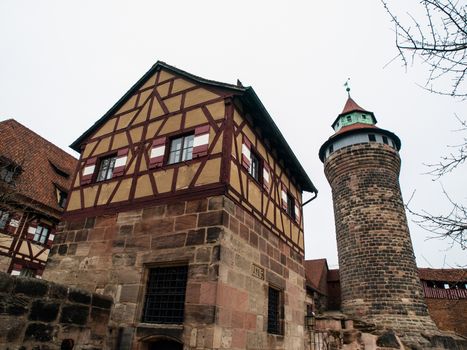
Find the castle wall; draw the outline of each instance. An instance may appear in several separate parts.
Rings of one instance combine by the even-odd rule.
[[[116,302],[109,321],[112,327],[122,328],[131,340],[132,349],[146,349],[148,342],[160,336],[168,336],[183,343],[187,349],[207,349],[220,348],[243,349],[304,349],[304,309],[305,301],[303,257],[292,248],[292,244],[280,238],[234,202],[222,195],[208,198],[179,202],[62,223],[55,242],[44,278],[112,296]],[[142,322],[148,271],[152,266],[188,265],[188,271],[183,324],[167,325]],[[283,334],[275,335],[267,332],[268,307],[268,288],[270,284],[281,291],[283,304],[282,317]]]
[[[467,338],[467,324],[466,320],[467,310],[467,299],[436,299],[426,298],[426,302],[428,307],[429,313],[431,317],[439,329],[441,330],[454,332]]]
[[[45,349],[56,350],[61,349],[62,343],[72,339],[75,349],[94,348],[111,348],[113,338],[107,326],[112,302],[110,298],[78,289],[71,289],[66,286],[31,278],[16,277],[0,272],[0,349]]]

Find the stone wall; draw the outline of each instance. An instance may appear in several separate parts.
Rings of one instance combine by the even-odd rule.
[[[389,146],[377,143],[350,145],[333,153],[325,160],[325,172],[332,188],[340,271],[342,303],[342,311],[354,317],[359,317],[382,326],[403,331],[436,331],[436,327],[429,317],[417,270],[398,179],[400,167],[400,159],[397,151]]]
[[[71,289],[65,286],[37,279],[11,276],[5,273],[0,273],[0,349],[20,349],[24,350],[35,349],[60,349],[63,341],[70,339],[74,342],[74,350],[109,348],[112,335],[107,328],[112,302],[111,298],[77,289]]]
[[[6,256],[4,255],[0,255],[0,272],[7,272],[8,268],[10,267],[11,261],[11,257]]]
[[[121,327],[124,331],[122,338],[125,348],[146,349],[148,343],[162,336],[167,336],[184,344],[187,349],[212,349],[216,348],[243,349],[304,349],[303,329],[305,301],[303,257],[239,206],[223,195],[202,199],[178,202],[77,221],[63,223],[59,229],[44,278],[113,296],[115,303],[110,324],[114,327]],[[179,264],[188,266],[184,321],[183,325],[167,325],[143,323],[142,318],[148,270],[153,266],[163,266],[169,264]],[[267,297],[269,284],[282,290],[284,303],[284,335],[267,334]]]
[[[440,330],[448,331],[452,331],[467,338],[467,324],[466,320],[467,310],[467,299],[435,299],[427,298],[426,300],[431,318],[432,318]]]

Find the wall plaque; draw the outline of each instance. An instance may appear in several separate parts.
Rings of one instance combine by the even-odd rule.
[[[264,269],[261,267],[255,264],[252,264],[252,275],[257,278],[263,280],[264,280]]]

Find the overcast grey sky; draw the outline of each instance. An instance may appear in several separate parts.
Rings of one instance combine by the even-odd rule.
[[[466,103],[428,93],[415,84],[424,82],[425,71],[416,64],[406,72],[399,61],[386,65],[397,53],[394,43],[393,27],[381,4],[376,0],[280,1],[44,1],[0,0],[0,120],[14,118],[72,154],[68,146],[100,117],[159,59],[204,78],[234,83],[238,77],[243,84],[252,85],[320,192],[319,197],[304,208],[306,251],[306,258],[327,257],[330,267],[337,267],[334,220],[330,189],[317,154],[320,146],[333,132],[330,125],[343,108],[347,97],[343,85],[347,78],[351,78],[352,96],[359,105],[375,113],[381,127],[396,133],[402,140],[402,160],[401,187],[406,202],[416,190],[412,203],[414,210],[423,208],[436,213],[449,212],[449,202],[441,195],[441,183],[424,174],[427,170],[423,163],[436,162],[441,155],[450,151],[446,146],[462,142],[462,135],[451,132],[458,127],[454,113],[465,119]],[[467,265],[466,253],[457,247],[451,249],[448,241],[426,240],[428,233],[410,221],[410,227],[418,265],[440,267]],[[455,201],[466,201],[467,164],[441,180]],[[403,1],[405,8],[395,9],[403,13],[409,10],[416,15],[423,15],[416,7],[417,1]]]

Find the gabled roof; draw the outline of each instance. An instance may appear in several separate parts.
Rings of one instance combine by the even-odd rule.
[[[58,214],[64,210],[58,206],[56,194],[56,187],[67,191],[71,186],[72,178],[77,162],[75,158],[61,149],[13,119],[8,119],[0,122],[0,133],[1,137],[0,148],[0,155],[3,159],[7,159],[17,166],[21,167],[21,172],[18,176],[15,182],[16,188],[13,192],[18,194],[30,204],[40,204],[51,209],[51,211],[58,219]],[[62,176],[68,173],[68,177]],[[65,173],[60,175],[60,172]]]
[[[311,260],[305,260],[304,262],[306,282],[314,289],[322,294],[327,295],[327,275],[329,270],[326,259],[313,259]]]
[[[234,85],[206,79],[192,74],[167,64],[158,60],[144,76],[138,80],[122,98],[90,128],[86,131],[75,141],[69,146],[73,149],[80,153],[81,144],[97,130],[102,125],[151,77],[158,71],[162,69],[200,84],[222,89],[239,98],[250,111],[256,125],[263,131],[263,135],[269,139],[272,147],[277,151],[278,156],[284,163],[284,167],[290,171],[304,191],[317,193],[317,190],[301,165],[283,136],[264,106],[254,91],[252,87],[245,87],[240,84]]]

